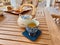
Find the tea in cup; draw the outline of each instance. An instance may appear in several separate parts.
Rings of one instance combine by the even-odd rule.
[[[38,31],[38,25],[36,25],[40,22],[36,23],[37,22],[33,23],[35,22],[30,22],[26,28],[26,30],[30,36],[35,36],[37,31]]]

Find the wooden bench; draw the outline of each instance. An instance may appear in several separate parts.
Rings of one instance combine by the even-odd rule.
[[[36,17],[37,19],[40,23],[39,28],[42,32],[42,35],[38,37],[38,39],[37,40],[33,42],[34,41],[31,41],[22,35],[22,31],[23,32],[26,30],[21,28],[17,25],[17,23],[18,16],[17,15],[13,15],[8,13],[4,13],[5,18],[0,24],[0,44],[3,45],[60,45],[60,34],[58,33],[58,29],[53,20],[52,19],[52,18],[49,13],[49,12],[44,9],[36,9],[38,10],[36,14]]]

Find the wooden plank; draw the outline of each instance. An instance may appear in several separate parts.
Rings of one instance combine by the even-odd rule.
[[[16,23],[12,22],[14,23],[8,22],[4,22],[3,25],[13,25],[11,26],[15,25],[13,26],[18,26],[17,21]],[[46,22],[42,21],[40,21],[40,25],[46,25]]]
[[[0,27],[0,30],[6,30],[15,31],[19,32],[17,31],[22,32],[24,31],[24,29],[16,28],[12,28],[4,27]],[[43,34],[48,34],[50,33],[46,33],[46,31],[43,32],[44,29],[47,30],[49,28],[44,28],[40,28]]]
[[[0,39],[12,41],[21,42],[25,42],[32,43],[43,44],[48,44],[48,40],[44,39],[42,39],[38,38],[37,40],[33,42],[28,39],[26,37],[18,36],[20,37],[16,36],[5,35],[0,35]]]
[[[8,27],[13,28],[19,28],[19,26],[9,25],[0,25],[0,27],[7,27],[10,28]],[[48,28],[47,25],[38,25],[43,28]]]
[[[54,22],[53,19],[47,10],[45,8],[44,12],[46,17],[46,20],[48,27],[50,34],[53,44],[54,45],[60,45],[60,34],[58,30],[58,28]],[[48,17],[49,17],[49,18],[48,19]]]
[[[23,32],[25,30],[20,29],[22,30],[10,30],[10,28],[2,28],[3,32],[5,30],[6,31],[10,31],[19,32]],[[48,36],[49,32],[41,30],[42,32],[42,34],[47,34]],[[13,29],[13,28],[12,27],[12,29]],[[1,30],[1,29],[0,28],[0,30]],[[9,30],[6,30],[7,29]]]
[[[6,35],[17,36],[23,36],[22,33],[23,32],[18,32],[6,31],[2,31],[1,29],[0,34],[1,35]],[[40,35],[39,38],[44,39],[50,39],[49,35],[42,34],[40,38]],[[45,31],[45,33],[46,33],[46,32]]]
[[[44,11],[42,11],[41,15],[38,14],[39,16],[37,16],[37,18],[39,20],[40,18],[39,17],[42,17],[45,18],[44,22],[48,23],[46,21],[46,18],[44,14]],[[50,41],[48,40],[48,42],[49,44],[48,45],[52,45],[52,41]],[[49,29],[44,29],[43,27],[42,29],[40,28],[41,30],[48,30],[49,33]],[[49,26],[46,24],[46,26]],[[51,37],[50,34],[49,35]],[[40,16],[43,15],[43,16]],[[44,10],[44,9],[43,9]],[[43,16],[44,16],[44,17]],[[47,32],[46,32],[47,33]]]
[[[0,27],[6,27],[10,28],[8,27],[13,28],[19,28],[19,26],[15,25],[17,26],[11,25],[0,25]]]
[[[21,28],[15,25],[13,25],[9,24],[11,25],[7,25],[3,26],[5,25],[0,25],[0,29],[4,29],[7,30],[5,29],[10,30],[16,30]],[[47,25],[41,24],[40,23],[40,28],[46,29],[47,31]],[[46,26],[46,27],[45,28],[45,26]],[[16,29],[13,29],[14,28]]]
[[[20,28],[12,28],[0,27],[0,30],[6,30],[17,31],[24,31],[24,29]]]
[[[0,39],[0,44],[5,45],[44,45],[42,44],[36,44],[32,43],[22,42],[18,42],[14,41],[4,40]]]

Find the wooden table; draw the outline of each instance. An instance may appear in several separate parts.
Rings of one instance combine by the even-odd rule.
[[[13,15],[8,13],[4,13],[4,17],[1,18],[0,25],[0,45],[60,45],[60,34],[58,33],[58,29],[55,24],[53,20],[52,19],[52,18],[49,13],[49,12],[43,9],[40,9],[39,11],[39,7],[37,12],[36,15],[37,20],[40,22],[39,29],[42,31],[42,35],[38,37],[38,39],[37,40],[33,42],[28,39],[22,35],[22,32],[24,32],[24,29],[20,28],[17,23],[18,16],[17,15]],[[2,20],[2,18],[3,18],[3,19]]]

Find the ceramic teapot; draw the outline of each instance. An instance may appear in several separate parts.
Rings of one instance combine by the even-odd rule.
[[[18,25],[21,27],[26,27],[29,23],[34,22],[35,22],[35,18],[33,18],[35,15],[35,7],[31,4],[23,4],[20,8],[20,12],[23,12],[23,9],[21,9],[25,6],[30,6],[34,9],[33,10],[31,15],[26,14],[24,15],[19,15],[19,17],[17,21]]]

